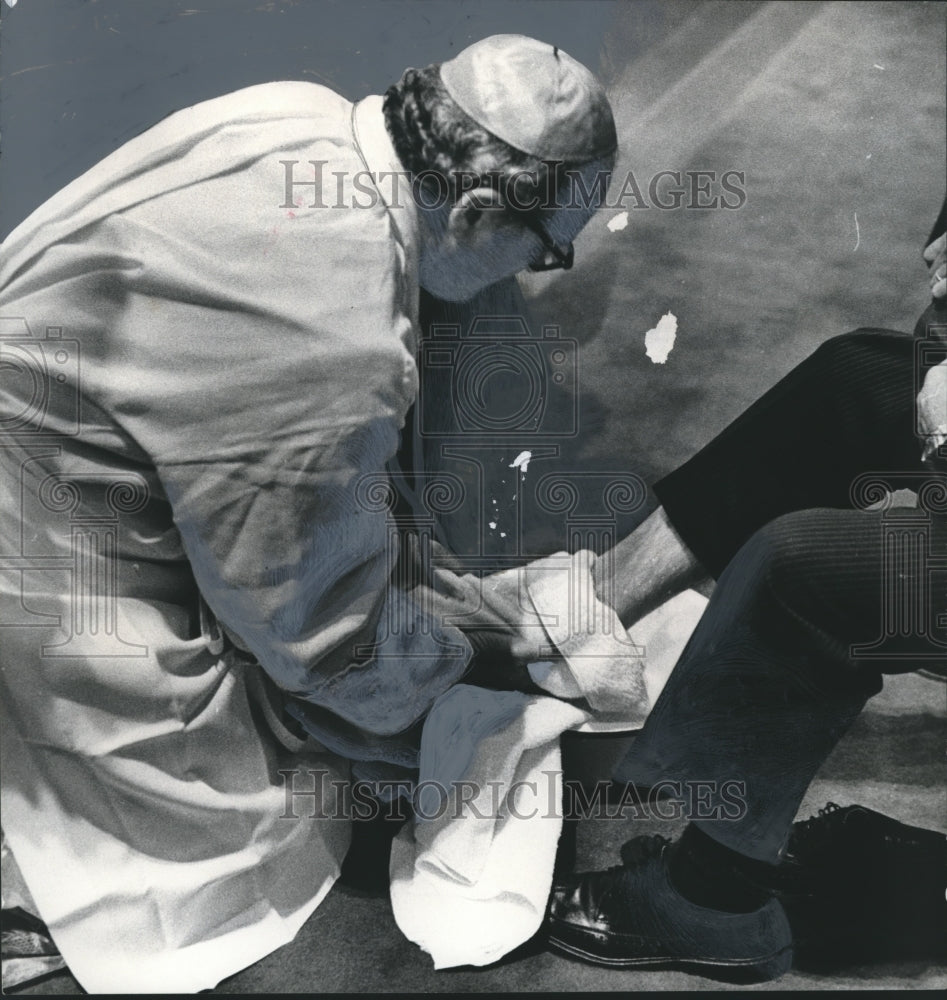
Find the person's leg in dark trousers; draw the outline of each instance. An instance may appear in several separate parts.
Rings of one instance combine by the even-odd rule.
[[[702,769],[698,780],[748,780],[757,790],[740,821],[714,824],[711,836],[745,854],[774,864],[811,776],[871,695],[881,688],[881,673],[914,670],[931,664],[931,655],[947,654],[947,593],[944,476],[923,469],[915,426],[914,339],[887,331],[862,330],[828,341],[685,465],[655,487],[675,528],[718,581],[711,603],[617,778],[648,784],[670,775],[686,779]],[[899,523],[886,514],[855,510],[857,486],[868,472],[899,485],[934,486],[932,512],[907,513]],[[922,549],[903,565],[891,565],[891,548],[914,536]],[[916,605],[910,626],[904,609],[890,605],[895,592]],[[876,638],[898,630],[881,648],[864,653]],[[770,803],[759,800],[766,789]]]
[[[593,571],[599,596],[613,605],[627,628],[676,592],[705,578],[717,577],[753,532],[782,514],[816,507],[852,509],[851,488],[860,473],[920,471],[921,442],[915,432],[914,340],[910,335],[886,330],[863,329],[828,340],[685,464],[653,487],[662,505],[648,520],[597,562]]]
[[[853,510],[853,487],[864,472],[911,473],[924,477],[914,425],[914,344],[910,337],[882,331],[859,331],[827,343],[682,468],[658,485],[656,490],[676,531],[708,571],[719,578],[710,605],[616,778],[645,785],[672,779],[705,789],[700,800],[705,813],[671,850],[643,857],[620,873],[596,873],[555,891],[550,912],[551,942],[564,950],[605,964],[743,970],[767,979],[788,967],[789,928],[762,888],[785,843],[800,800],[819,766],[889,671],[916,670],[933,643],[947,644],[947,623],[939,619],[947,572],[928,572],[946,549],[944,514],[912,513],[916,560],[893,568],[903,594],[915,594],[913,633],[884,659],[860,656],[886,633],[892,567],[884,562],[891,538],[885,514]],[[916,575],[912,588],[903,581],[907,569]]]
[[[715,840],[745,856],[776,865],[804,793],[821,764],[870,697],[882,687],[882,673],[916,670],[939,651],[947,655],[947,518],[942,514],[911,511],[899,522],[886,513],[821,509],[783,515],[756,532],[722,573],[706,611],[641,731],[615,777],[649,787],[670,777],[685,784],[707,782],[707,799],[716,796],[717,812],[708,801],[705,818],[693,817],[694,824]],[[723,787],[743,803],[721,815],[719,795]],[[894,544],[914,552],[893,563]],[[895,588],[908,608],[891,606]]]
[[[852,484],[865,472],[923,471],[920,461],[922,443],[915,432],[915,342],[910,335],[884,330],[860,329],[825,342],[685,464],[656,484],[654,488],[672,523],[709,572],[716,578],[754,532],[784,513],[822,507],[852,509]]]
[[[813,776],[869,698],[881,688],[882,673],[917,669],[938,645],[947,650],[947,521],[944,494],[932,491],[941,513],[908,512],[900,522],[884,512],[820,509],[785,514],[753,534],[722,573],[703,617],[615,777],[642,786],[662,785],[681,795],[693,818],[678,843],[670,847],[659,838],[637,838],[623,848],[624,867],[562,880],[553,893],[547,925],[549,942],[559,950],[605,965],[676,968],[728,978],[772,979],[790,968],[793,936],[783,909],[767,892],[801,800]],[[904,598],[893,607],[892,591]]]

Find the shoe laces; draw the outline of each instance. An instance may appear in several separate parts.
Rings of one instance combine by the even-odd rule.
[[[818,810],[816,815],[795,824],[792,833],[793,845],[797,848],[807,846],[817,837],[823,836],[828,830],[844,822],[844,817],[848,812],[850,807],[843,807],[831,801]]]
[[[635,837],[623,844],[620,850],[622,860],[622,864],[615,867],[619,869],[626,869],[635,867],[661,854],[671,842],[669,838],[658,834],[652,834]]]
[[[659,856],[670,843],[669,838],[656,834],[635,837],[623,844],[620,850],[622,863],[596,872],[588,873],[584,876],[593,899],[597,899],[594,916],[597,920],[603,912],[607,912],[611,900],[617,892],[619,900],[623,900],[623,876],[631,869],[649,860]]]

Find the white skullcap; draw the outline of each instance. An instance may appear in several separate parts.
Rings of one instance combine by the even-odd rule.
[[[602,86],[586,67],[555,46],[525,36],[508,34],[491,36],[471,45],[440,67],[440,76],[451,98],[477,123],[513,147],[541,159],[567,161],[578,165],[610,155],[618,145],[612,112]]]

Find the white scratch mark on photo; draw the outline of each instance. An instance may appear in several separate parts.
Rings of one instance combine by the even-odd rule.
[[[645,339],[646,354],[654,364],[665,364],[676,340],[677,322],[676,316],[670,311],[662,316],[655,327],[646,332]]]

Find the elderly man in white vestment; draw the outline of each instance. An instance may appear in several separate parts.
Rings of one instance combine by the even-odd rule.
[[[436,698],[465,676],[471,649],[459,629],[436,622],[392,636],[383,626],[393,610],[423,622],[423,600],[392,586],[385,513],[360,507],[355,491],[366,475],[384,472],[417,389],[418,286],[444,299],[462,299],[523,269],[570,265],[571,241],[598,205],[560,210],[534,196],[558,190],[554,162],[590,177],[610,169],[617,143],[608,102],[591,74],[559,49],[516,35],[480,41],[443,66],[408,72],[388,93],[352,104],[322,86],[292,81],[255,86],[180,111],[120,148],[40,207],[4,242],[2,256],[2,492],[0,564],[4,831],[36,906],[77,979],[88,991],[190,991],[210,986],[291,939],[332,885],[349,839],[347,823],[287,822],[275,740],[263,718],[280,728],[280,710],[249,695],[264,682],[293,700],[321,766],[346,776],[351,762],[411,763],[411,735]],[[435,169],[448,183],[402,184]]]

